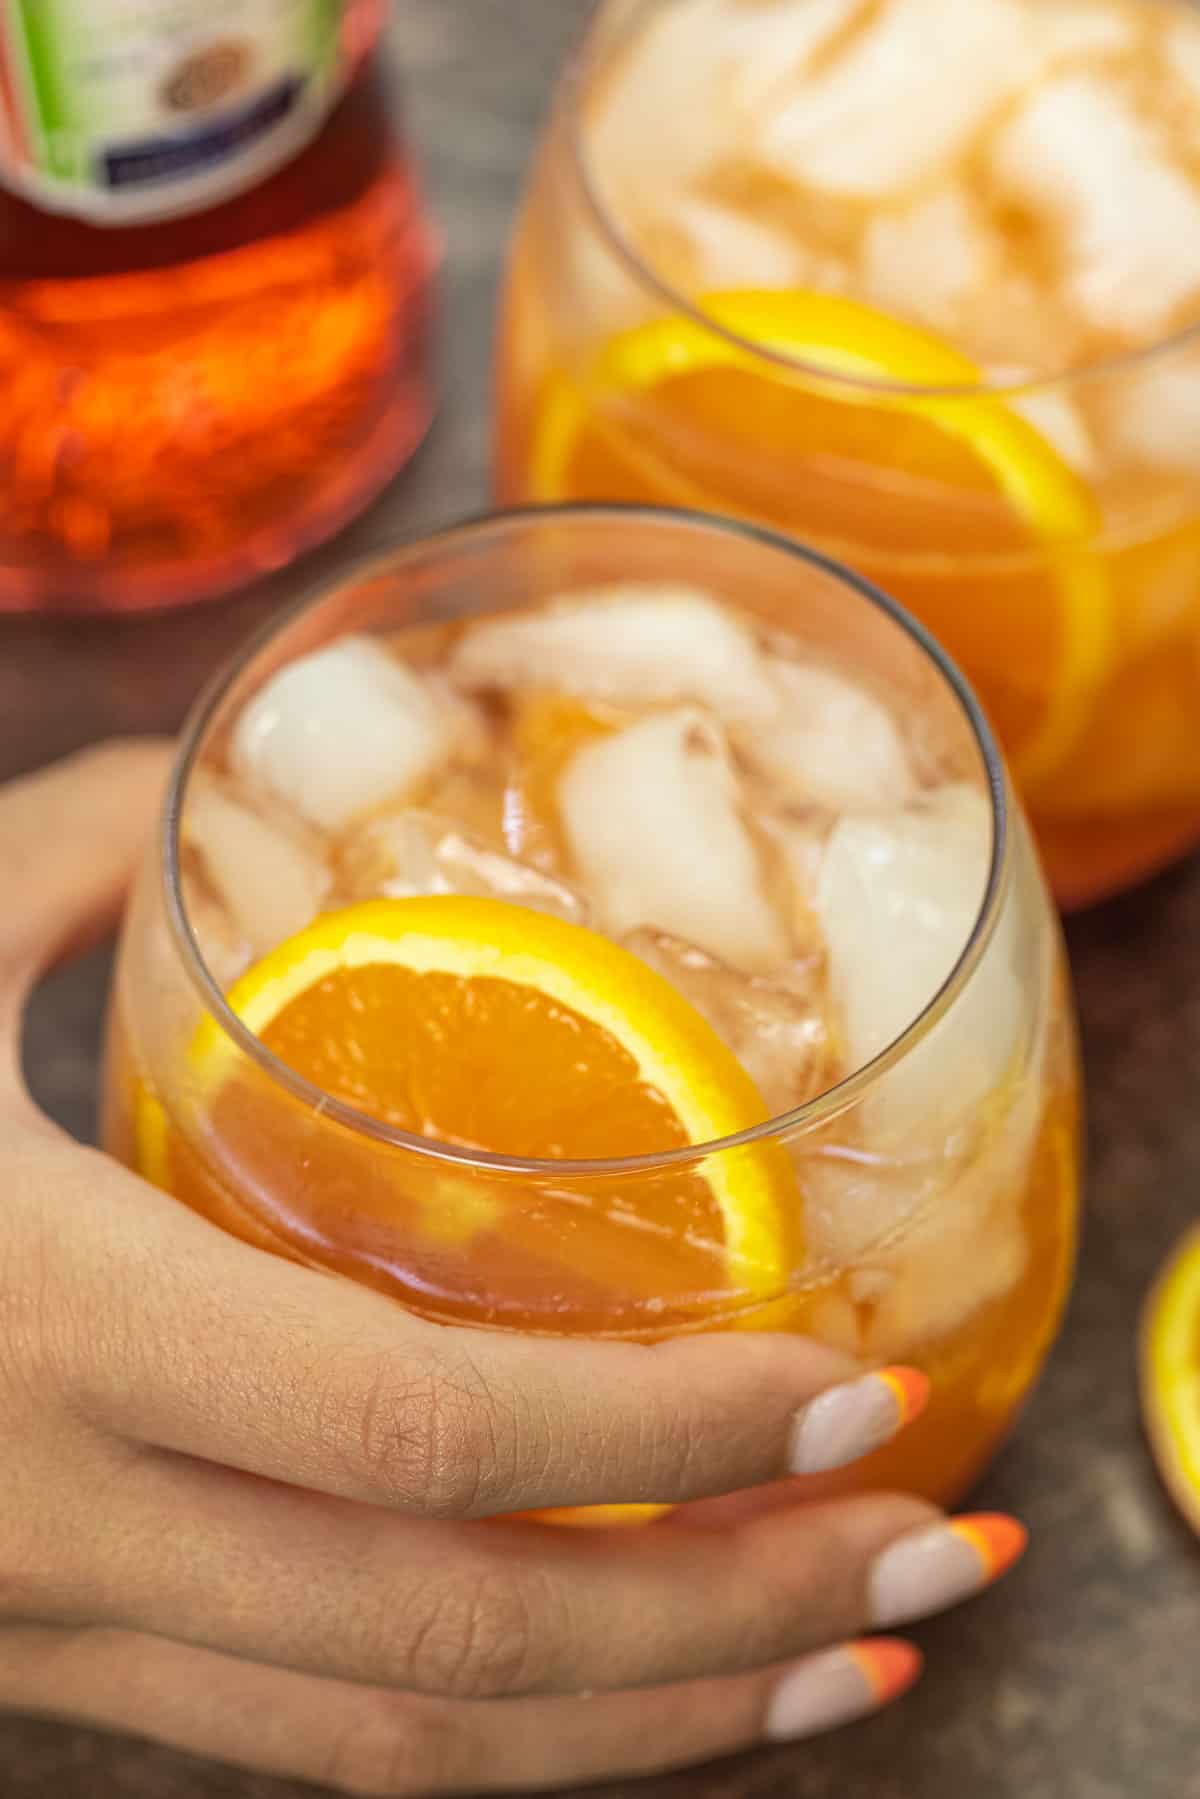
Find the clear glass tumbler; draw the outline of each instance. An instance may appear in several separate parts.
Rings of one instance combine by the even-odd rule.
[[[699,1329],[773,1328],[809,1333],[872,1364],[903,1359],[929,1371],[935,1392],[928,1412],[899,1440],[828,1483],[835,1491],[893,1483],[947,1502],[967,1488],[1006,1432],[1053,1340],[1070,1280],[1076,1227],[1078,1091],[1072,1008],[1055,912],[993,740],[968,687],[924,629],[866,581],[765,530],[668,511],[585,505],[493,515],[399,549],[276,621],[201,700],[184,733],[162,827],[127,918],[112,1009],[103,1122],[107,1149],[219,1226],[266,1250],[358,1279],[434,1320],[544,1335],[601,1334],[647,1339]],[[825,887],[791,915],[810,933],[804,967],[750,975],[664,937],[614,931],[585,869],[496,836],[539,788],[492,699],[492,735],[412,810],[373,803],[345,823],[300,831],[280,795],[254,786],[239,748],[298,694],[298,725],[326,728],[336,658],[397,658],[444,690],[443,653],[482,655],[483,628],[516,620],[531,659],[565,595],[678,595],[716,597],[739,642],[839,671],[851,694],[885,694],[917,770],[908,795],[850,807],[834,822],[787,803],[746,825],[765,857],[768,833],[803,832]],[[280,1033],[280,993],[305,955],[346,939],[338,903],[353,901],[358,939],[407,905],[452,906],[447,892],[489,895],[530,948],[587,939],[603,957],[618,953],[578,923],[587,917],[649,960],[716,1024],[765,1097],[753,1122],[719,1139],[649,1149],[625,1131],[620,1087],[582,1091],[588,1156],[523,1152],[541,1138],[487,1139],[487,1120],[544,1097],[561,1071],[526,1063],[525,1036],[507,1035],[482,1060],[459,1011],[417,1051],[424,1112],[372,1103],[369,1056],[347,1072],[338,1058],[366,1002],[342,1002],[332,975],[319,1031]],[[375,993],[378,1056],[399,1068],[416,1027],[419,976],[388,1009]],[[433,807],[449,816],[445,834],[395,883],[396,831],[425,830]],[[688,702],[686,749],[710,757],[720,720]],[[838,737],[824,777],[842,792],[859,747]],[[800,1088],[771,1058],[795,1038],[806,1057]],[[729,726],[731,780],[755,747]],[[320,738],[320,780],[339,751],[337,732]],[[475,1123],[455,1133],[444,1119],[466,1105]],[[552,696],[556,748],[560,755],[565,702]],[[665,810],[660,835],[691,824]],[[346,737],[376,724],[360,707]]]

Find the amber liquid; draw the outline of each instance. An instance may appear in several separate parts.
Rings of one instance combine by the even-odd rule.
[[[1176,40],[1200,58],[1195,7],[1153,0],[1039,1],[1025,9],[996,9],[996,92],[964,132],[950,128],[938,93],[960,79],[989,87],[970,57],[990,58],[987,25],[972,51],[910,45],[928,63],[928,111],[942,121],[944,149],[938,166],[909,167],[907,113],[923,104],[897,64],[895,106],[879,108],[874,83],[915,12],[901,5],[832,9],[840,22],[825,26],[820,9],[785,3],[697,8],[691,65],[686,3],[602,8],[562,105],[551,120],[515,240],[499,347],[497,493],[505,502],[603,499],[684,506],[759,521],[812,543],[893,594],[933,630],[975,686],[1007,751],[1059,899],[1088,903],[1154,870],[1200,837],[1200,469],[1185,419],[1168,445],[1164,397],[1194,381],[1197,294],[1163,280],[1164,310],[1097,304],[1078,273],[1086,256],[1118,288],[1127,249],[1116,227],[1096,226],[1097,195],[1072,170],[1066,127],[1024,140],[1033,106],[1049,117],[1073,89],[1101,165],[1112,118],[1127,122],[1129,144],[1104,180],[1114,193],[1129,164],[1184,195],[1191,231],[1179,230],[1184,270],[1200,219],[1195,94],[1166,50]],[[843,367],[805,348],[805,325],[777,302],[821,298],[851,302],[839,325],[817,326],[813,342],[858,356],[874,380],[900,379],[906,358],[887,328],[917,326],[999,388],[1010,422],[1030,424],[1054,459],[1010,437],[1006,479],[967,447],[993,397],[946,372],[938,418],[871,381],[805,378],[805,362]],[[687,128],[655,160],[658,83],[673,81]],[[686,309],[721,318],[736,336],[765,347],[735,363]],[[1015,33],[1029,31],[1027,60],[999,51],[1001,11]],[[1153,298],[1157,283],[1130,276],[1127,286]],[[875,162],[894,145],[894,182]],[[953,10],[989,18],[982,0]],[[829,159],[813,155],[814,139],[828,137]],[[1136,226],[1140,208],[1112,202]]]
[[[108,1059],[102,1136],[109,1151],[221,1228],[265,1251],[347,1275],[438,1321],[559,1335],[569,1331],[651,1338],[704,1328],[774,1328],[821,1335],[831,1310],[857,1316],[861,1343],[837,1335],[837,1346],[861,1353],[864,1361],[903,1360],[926,1369],[934,1383],[934,1403],[897,1442],[824,1483],[830,1493],[896,1486],[948,1504],[962,1495],[992,1457],[1036,1378],[1059,1324],[1073,1269],[1078,1183],[1078,1104],[1073,1042],[1064,1012],[1053,1025],[1041,1128],[1019,1187],[998,1188],[988,1199],[989,1214],[1018,1221],[1025,1248],[1021,1274],[1006,1291],[972,1311],[952,1328],[883,1343],[873,1338],[871,1304],[854,1300],[853,1269],[781,1297],[758,1311],[728,1312],[715,1298],[707,1309],[694,1290],[698,1270],[680,1242],[674,1270],[667,1252],[631,1257],[629,1238],[595,1208],[580,1230],[574,1210],[560,1255],[534,1259],[547,1240],[542,1221],[563,1199],[532,1188],[509,1197],[511,1226],[479,1232],[468,1244],[425,1235],[412,1217],[437,1218],[436,1176],[425,1163],[387,1164],[388,1152],[367,1139],[357,1141],[248,1070],[238,1075],[184,1131],[167,1095],[155,1098],[131,1047],[132,994],[118,995]],[[655,1327],[633,1324],[648,1281],[662,1295],[689,1286],[688,1301],[667,1299]],[[623,1291],[605,1283],[601,1270],[625,1268],[632,1277]]]
[[[37,209],[0,190],[0,609],[129,610],[191,600],[228,588],[286,561],[342,524],[382,486],[418,444],[430,420],[430,282],[434,249],[411,168],[395,131],[378,55],[362,66],[323,128],[302,152],[260,185],[213,208],[161,223],[105,228]]]
[[[1087,723],[1049,780],[1021,782],[1054,894],[1068,908],[1092,902],[1159,868],[1200,838],[1200,663],[1193,646],[1200,627],[1200,512],[1161,505],[1145,490],[1127,495],[1130,514],[1168,519],[1151,534],[1063,549],[1051,560],[994,495],[957,484],[967,472],[959,466],[887,473],[870,465],[889,461],[888,439],[870,444],[861,462],[850,439],[863,428],[841,402],[805,400],[813,442],[798,460],[795,417],[782,387],[775,418],[760,378],[743,394],[740,376],[707,372],[679,378],[644,397],[584,398],[591,428],[553,496],[539,490],[535,437],[549,404],[578,378],[557,344],[532,218],[518,240],[499,348],[496,456],[498,498],[507,505],[542,499],[603,500],[681,506],[755,520],[792,534],[844,561],[910,608],[938,637],[974,684],[1006,746],[1019,742],[1055,692],[1057,652],[1031,620],[1052,615],[1051,585],[1072,557],[1099,566],[1107,585],[1119,645],[1101,691],[1089,697]],[[936,456],[931,438],[919,450]]]

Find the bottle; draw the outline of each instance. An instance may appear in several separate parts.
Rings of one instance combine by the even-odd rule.
[[[0,610],[128,611],[192,600],[227,590],[323,539],[366,503],[414,450],[431,418],[430,339],[434,240],[388,94],[379,46],[385,0],[0,0]]]

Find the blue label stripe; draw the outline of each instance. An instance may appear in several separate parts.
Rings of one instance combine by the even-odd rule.
[[[240,150],[276,126],[293,111],[308,82],[302,77],[287,75],[242,110],[191,132],[136,140],[108,147],[97,165],[97,179],[107,188],[116,190],[138,188],[172,180],[223,163]]]

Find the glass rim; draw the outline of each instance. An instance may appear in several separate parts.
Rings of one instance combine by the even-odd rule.
[[[991,938],[1008,877],[1010,845],[1005,773],[998,745],[969,683],[931,634],[895,600],[864,577],[813,547],[753,523],[675,508],[613,502],[567,502],[487,510],[441,526],[354,562],[341,578],[316,580],[293,602],[252,633],[204,687],[185,720],[169,782],[159,835],[160,872],[168,927],[191,984],[208,1015],[231,1044],[279,1086],[310,1108],[359,1135],[439,1163],[506,1176],[597,1179],[694,1166],[713,1156],[804,1131],[845,1111],[924,1041],[968,985]],[[281,1061],[237,1016],[207,965],[184,903],[180,865],[180,827],[187,788],[210,726],[236,682],[272,642],[333,597],[437,553],[531,524],[606,521],[637,530],[641,524],[663,525],[738,539],[821,571],[874,607],[907,635],[949,689],[967,725],[982,762],[992,827],[988,873],[976,917],[947,977],[902,1032],[877,1055],[813,1098],[744,1130],[711,1141],[632,1156],[580,1159],[523,1157],[466,1148],[389,1125],[332,1096]]]
[[[597,189],[583,141],[581,103],[599,48],[598,39],[613,0],[601,0],[565,65],[556,104],[566,107],[571,165],[593,225],[639,286],[712,336],[772,369],[862,395],[967,401],[1016,395],[1038,394],[1129,371],[1167,354],[1200,343],[1200,319],[1146,345],[1107,354],[1075,367],[1021,378],[957,383],[923,383],[852,374],[776,350],[723,324],[694,299],[665,279],[636,248]],[[687,0],[636,0],[636,11],[683,3]],[[852,293],[847,297],[865,305],[871,303]],[[914,330],[930,330],[913,322]]]

